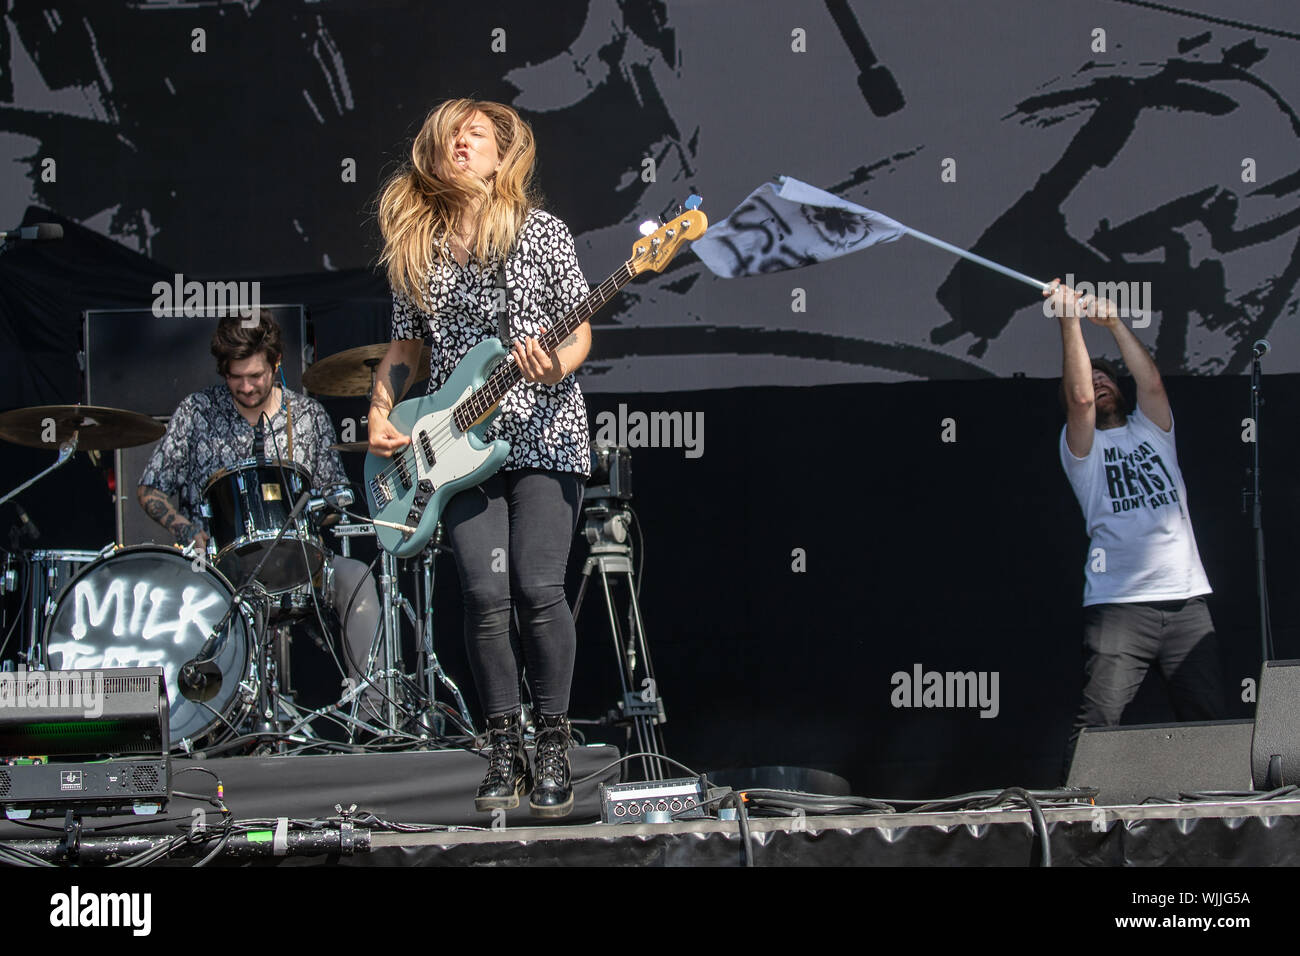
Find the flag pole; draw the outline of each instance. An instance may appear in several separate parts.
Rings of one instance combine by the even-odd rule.
[[[942,240],[899,223],[904,233],[993,270],[1011,278],[1035,287],[1041,291],[1049,289],[1050,285],[956,246]]]

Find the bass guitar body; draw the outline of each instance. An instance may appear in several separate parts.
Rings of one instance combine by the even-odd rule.
[[[506,353],[498,339],[488,339],[471,348],[442,387],[434,393],[401,402],[392,409],[388,419],[398,431],[411,437],[411,445],[386,458],[367,453],[363,469],[372,517],[416,529],[409,532],[376,524],[375,533],[381,548],[397,557],[406,558],[421,552],[430,541],[445,504],[460,491],[479,484],[500,469],[511,448],[506,440],[485,441],[484,435],[498,411],[494,408],[464,431],[457,426],[453,409],[483,384],[488,375]]]

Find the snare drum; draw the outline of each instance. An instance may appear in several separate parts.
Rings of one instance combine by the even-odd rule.
[[[44,636],[46,655],[53,670],[161,666],[169,701],[170,750],[206,746],[234,734],[255,703],[258,684],[252,645],[253,627],[243,614],[234,614],[226,628],[225,642],[215,659],[223,677],[220,690],[209,702],[191,702],[180,695],[177,680],[182,665],[194,658],[230,605],[234,589],[221,574],[192,560],[172,546],[143,545],[121,549],[83,568],[64,590],[47,621]]]
[[[279,594],[311,582],[320,572],[326,553],[304,510],[285,532],[278,545],[273,544],[299,496],[311,486],[310,474],[305,467],[294,462],[263,464],[249,460],[218,472],[209,478],[204,493],[211,537],[217,548],[216,567],[236,585],[242,585],[270,549],[274,550],[259,571],[259,580],[271,594]]]

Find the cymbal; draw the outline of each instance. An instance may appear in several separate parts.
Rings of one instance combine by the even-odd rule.
[[[165,432],[164,426],[146,415],[117,408],[83,405],[52,405],[16,409],[0,414],[0,438],[24,446],[54,450],[77,434],[77,448],[84,451],[115,449],[142,445],[159,439]]]
[[[303,387],[316,394],[338,397],[369,396],[372,382],[372,369],[376,369],[389,349],[386,343],[354,347],[326,357],[315,362],[302,374]],[[420,357],[410,379],[412,383],[428,378],[431,349],[426,345],[421,350]]]
[[[337,443],[330,446],[331,449],[341,452],[366,452],[368,449],[368,442],[360,441],[361,442],[341,443]]]

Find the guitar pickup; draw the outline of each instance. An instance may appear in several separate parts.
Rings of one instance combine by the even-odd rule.
[[[413,480],[412,467],[414,462],[403,455],[394,459],[394,470],[401,482],[404,490],[409,490],[413,484]]]
[[[436,463],[436,458],[433,446],[430,438],[427,432],[421,431],[418,437],[418,443],[420,448],[423,453],[428,468],[432,468]]]

